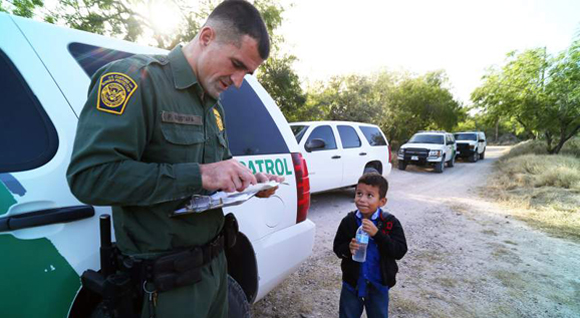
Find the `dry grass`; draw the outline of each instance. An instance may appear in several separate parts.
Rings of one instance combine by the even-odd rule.
[[[580,240],[580,137],[568,142],[560,155],[547,155],[543,142],[537,141],[528,141],[515,146],[509,153],[497,161],[495,172],[488,184],[488,189],[493,194],[513,207],[517,217],[556,236]]]

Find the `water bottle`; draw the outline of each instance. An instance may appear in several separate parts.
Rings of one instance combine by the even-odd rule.
[[[355,253],[352,257],[353,260],[359,262],[363,263],[366,259],[366,255],[367,247],[369,240],[369,235],[363,229],[362,224],[358,229],[356,233],[356,240],[359,247]]]

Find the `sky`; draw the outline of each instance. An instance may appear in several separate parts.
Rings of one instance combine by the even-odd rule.
[[[318,80],[326,81],[333,75],[355,74],[368,75],[381,69],[410,71],[419,74],[441,69],[445,70],[450,80],[451,89],[456,99],[468,104],[471,91],[480,85],[482,76],[488,67],[502,64],[508,51],[547,46],[548,52],[556,53],[568,48],[575,34],[580,33],[580,0],[397,0],[281,0],[285,10],[283,24],[280,31],[285,37],[284,51],[297,56],[299,61],[294,64],[295,70],[306,84]]]

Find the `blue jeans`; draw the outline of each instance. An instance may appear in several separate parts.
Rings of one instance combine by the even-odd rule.
[[[389,297],[388,293],[381,293],[370,283],[367,287],[367,297],[358,297],[356,291],[350,289],[343,285],[341,292],[339,308],[339,318],[360,318],[363,311],[363,305],[366,310],[367,316],[369,318],[388,318],[388,311]]]

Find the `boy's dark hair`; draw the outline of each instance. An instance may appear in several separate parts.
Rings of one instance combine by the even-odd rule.
[[[375,172],[371,172],[373,173],[367,173],[360,177],[358,181],[358,184],[364,184],[377,187],[379,188],[379,197],[380,199],[385,198],[388,190],[388,181],[381,175]]]
[[[241,40],[242,35],[247,35],[256,40],[258,44],[258,52],[263,61],[268,58],[270,51],[270,40],[266,26],[258,10],[251,4],[244,0],[226,0],[221,3],[212,11],[207,20],[206,25],[214,25],[216,22],[221,24],[225,32],[223,32],[227,40]]]

